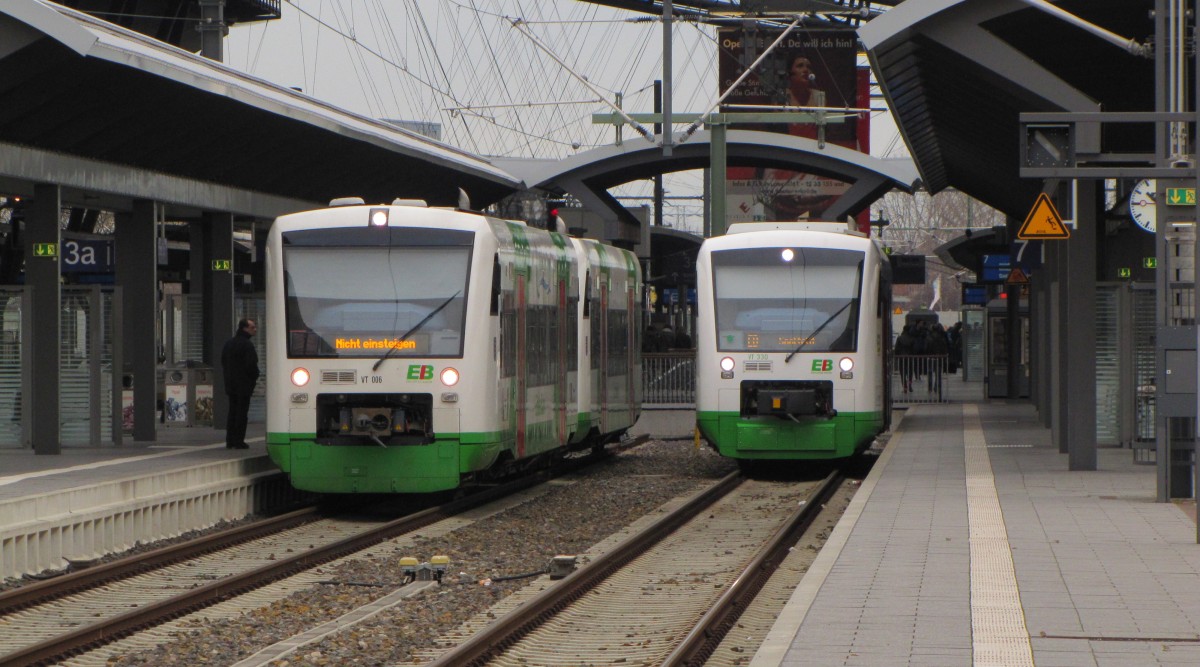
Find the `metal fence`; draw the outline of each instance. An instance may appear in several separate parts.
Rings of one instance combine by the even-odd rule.
[[[948,402],[946,381],[948,373],[948,357],[944,355],[894,355],[892,363],[891,385],[893,404],[937,403]]]
[[[687,408],[695,408],[696,363],[694,350],[684,351],[660,353],[647,353],[642,355],[643,381],[643,404]]]
[[[120,340],[120,324],[114,314],[119,308],[119,290],[110,287],[92,286],[63,286],[61,292],[59,359],[59,432],[61,445],[92,447],[114,444],[120,440],[120,403],[119,376],[114,377],[113,371],[120,357],[115,341]],[[28,340],[25,336],[28,326],[28,287],[5,287],[0,290],[0,448],[28,448],[28,411],[24,397],[32,395],[32,380],[28,372]]]
[[[643,405],[695,408],[695,351],[678,351],[665,353],[647,353],[642,355],[643,377]],[[950,401],[948,382],[954,375],[949,373],[948,358],[943,355],[900,355],[893,357],[892,388],[893,404],[941,403]]]

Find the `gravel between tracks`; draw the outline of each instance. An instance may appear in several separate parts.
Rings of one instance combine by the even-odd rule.
[[[555,554],[581,552],[671,499],[694,488],[702,480],[716,480],[734,467],[707,448],[696,449],[690,441],[652,441],[618,456],[611,462],[588,470],[577,483],[553,490],[534,500],[460,529],[443,538],[422,540],[412,554],[424,560],[435,554],[449,554],[452,563],[442,585],[432,593],[420,595],[271,664],[281,667],[336,665],[384,665],[413,664],[415,651],[432,648],[438,636],[526,585],[526,578],[481,585],[482,580],[523,574],[543,568]],[[327,621],[393,591],[393,586],[371,587],[349,584],[384,584],[402,581],[396,558],[352,560],[329,570],[327,580],[349,583],[308,589],[232,621],[208,621],[152,651],[114,657],[109,665],[231,665],[262,648]]]

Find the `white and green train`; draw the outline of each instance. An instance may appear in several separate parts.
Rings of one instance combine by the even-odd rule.
[[[891,267],[880,245],[843,223],[772,222],[733,224],[726,235],[705,240],[697,257],[697,427],[703,438],[721,454],[738,460],[745,468],[764,461],[846,458],[865,449],[890,423],[891,398],[888,377],[890,354]]]
[[[641,273],[636,257],[626,250],[468,211],[428,207],[421,201],[398,200],[387,205],[367,205],[353,198],[332,202],[329,208],[278,217],[270,231],[266,253],[269,335],[267,339],[267,444],[270,455],[298,489],[332,493],[421,493],[445,490],[496,477],[578,448],[599,446],[618,437],[637,421],[641,405],[640,314]]]

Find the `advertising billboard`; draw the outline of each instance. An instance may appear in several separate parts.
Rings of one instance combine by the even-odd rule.
[[[818,107],[844,109],[869,107],[869,71],[857,67],[857,36],[852,30],[793,30],[726,99],[721,112],[738,112],[775,110],[800,112]],[[850,185],[828,176],[772,167],[731,166],[727,167],[727,224],[757,220],[793,220],[816,219],[829,204],[848,189]],[[737,28],[719,29],[719,85],[723,94],[784,30]],[[825,142],[868,153],[869,113],[825,124]],[[736,124],[729,129],[777,132],[810,139],[818,139],[817,123],[794,123]],[[869,233],[868,212],[864,212],[859,228]]]

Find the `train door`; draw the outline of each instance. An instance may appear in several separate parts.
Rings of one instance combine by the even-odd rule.
[[[568,337],[567,284],[561,277],[558,284],[557,341],[557,371],[555,377],[554,397],[558,420],[558,445],[565,445],[568,439],[567,424],[567,387],[568,365],[567,361]]]
[[[525,276],[518,273],[517,278],[517,292],[516,353],[517,357],[516,372],[517,393],[516,400],[516,432],[517,458],[523,458],[525,454],[526,436],[526,424],[527,364],[526,347],[527,333],[526,329],[527,321],[527,311],[526,280]]]
[[[609,406],[611,401],[608,390],[609,361],[609,345],[608,337],[610,316],[608,298],[609,298],[607,281],[602,279],[600,289],[600,325],[599,329],[600,341],[600,364],[599,383],[600,427],[601,433],[609,433],[608,416]]]
[[[636,297],[631,286],[627,291],[625,338],[625,369],[627,381],[626,386],[628,424],[632,425],[636,420],[636,414],[637,406],[635,402],[635,381],[640,381],[640,376],[635,376],[635,363],[637,350],[635,336],[635,331],[639,331],[634,317],[636,305]]]
[[[877,321],[880,328],[883,376],[882,386],[883,428],[888,429],[891,425],[893,399],[892,392],[893,337],[892,320],[892,288],[891,279],[886,270],[881,270],[880,275],[877,305]]]

